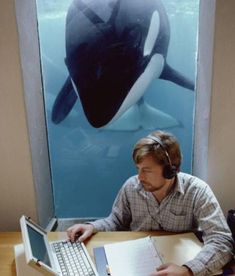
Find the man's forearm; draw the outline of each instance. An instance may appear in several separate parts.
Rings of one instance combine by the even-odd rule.
[[[115,231],[119,229],[117,228],[119,228],[117,223],[115,219],[114,219],[112,215],[109,216],[109,217],[90,222],[89,223],[93,225],[96,231]]]
[[[226,251],[226,247],[224,250],[219,250],[218,248],[214,247],[211,245],[206,245],[202,250],[196,257],[196,258],[186,263],[185,265],[190,268],[194,275],[201,276],[206,275],[210,275],[219,271],[231,260],[233,256],[230,250]]]

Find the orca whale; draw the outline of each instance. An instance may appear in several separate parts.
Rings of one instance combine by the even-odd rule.
[[[158,78],[170,81],[190,90],[194,90],[194,83],[172,68],[166,61],[167,54],[170,37],[170,29],[168,17],[163,4],[160,0],[74,0],[70,6],[66,18],[66,54],[65,63],[69,73],[68,77],[56,98],[52,110],[52,121],[57,124],[64,120],[74,106],[75,102],[79,98],[88,121],[94,128],[101,128],[117,120],[124,112],[137,103],[143,103],[142,98],[148,86],[153,80]]]

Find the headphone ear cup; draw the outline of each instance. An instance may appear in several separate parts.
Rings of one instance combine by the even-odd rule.
[[[163,173],[163,177],[167,179],[171,179],[176,176],[177,172],[177,170],[175,166],[170,166],[172,165],[168,164],[164,166]]]

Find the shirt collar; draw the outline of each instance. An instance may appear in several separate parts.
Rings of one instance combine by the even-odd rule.
[[[185,192],[183,186],[183,178],[181,177],[181,173],[178,173],[176,176],[176,182],[174,188],[174,192],[178,192],[182,194],[186,193]]]

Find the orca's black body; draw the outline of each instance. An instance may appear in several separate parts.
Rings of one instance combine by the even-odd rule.
[[[66,22],[66,56],[65,61],[69,72],[69,76],[57,97],[52,110],[52,121],[59,124],[68,114],[75,103],[78,96],[80,97],[84,112],[90,124],[97,128],[107,125],[116,115],[124,102],[128,104],[128,95],[133,86],[138,79],[144,72],[154,55],[159,54],[163,57],[163,66],[160,72],[159,78],[168,80],[176,83],[191,90],[194,90],[194,84],[179,73],[174,70],[166,63],[166,59],[170,36],[170,29],[167,15],[161,0],[74,0],[68,10]],[[159,25],[156,29],[157,34],[150,52],[146,54],[144,49],[146,44],[146,39],[149,34],[150,25],[154,12],[156,12],[159,20]],[[140,99],[139,94],[136,98]]]

